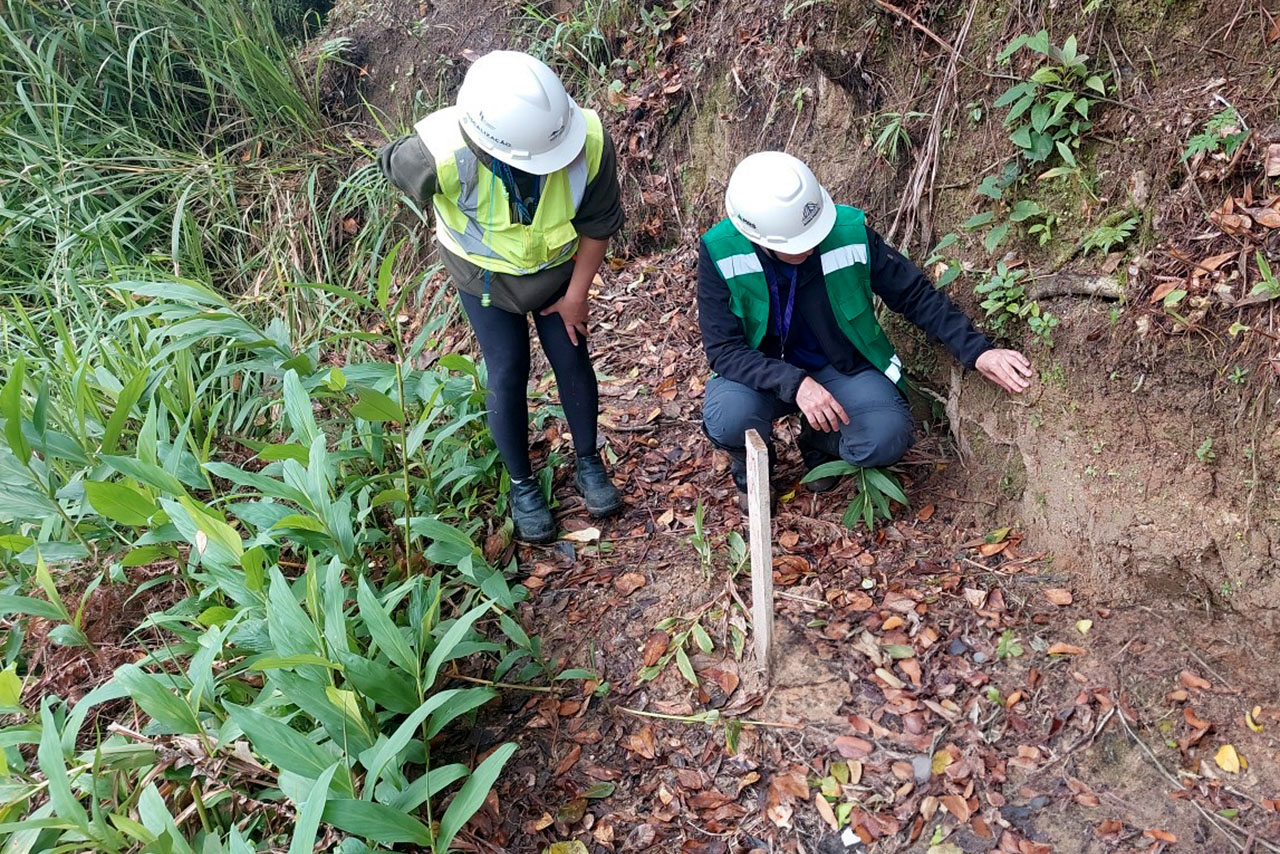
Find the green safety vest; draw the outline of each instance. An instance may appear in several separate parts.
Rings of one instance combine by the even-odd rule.
[[[590,183],[598,174],[604,143],[604,131],[595,111],[583,110],[588,127],[584,150],[567,166],[544,177],[538,204],[531,225],[512,220],[510,200],[502,181],[469,149],[460,126],[457,106],[434,111],[414,126],[436,164],[437,193],[433,196],[437,237],[444,247],[481,268],[502,274],[527,275],[568,261],[578,249],[578,235],[572,221]]]
[[[828,236],[817,247],[828,294],[838,326],[858,352],[899,387],[905,388],[901,361],[875,316],[869,271],[867,238],[863,210],[837,204],[836,222]],[[726,218],[704,234],[703,241],[729,288],[732,313],[742,320],[745,334],[751,347],[758,348],[768,330],[770,310],[770,293],[761,262],[752,243]]]

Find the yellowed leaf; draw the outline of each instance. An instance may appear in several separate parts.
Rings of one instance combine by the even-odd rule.
[[[1087,619],[1083,619],[1076,622],[1076,630],[1082,635],[1087,635],[1093,624],[1092,620]]]
[[[944,749],[934,754],[931,764],[931,769],[934,774],[942,774],[948,766],[952,764],[953,759],[950,753]]]
[[[1242,759],[1233,746],[1229,744],[1221,746],[1214,757],[1217,765],[1224,771],[1234,774],[1240,773],[1243,764]]]
[[[1261,707],[1255,705],[1252,710],[1245,713],[1245,722],[1249,729],[1255,732],[1261,732],[1263,727],[1256,721],[1261,714]]]
[[[552,844],[543,850],[543,854],[589,854],[588,850],[582,842],[577,840],[566,842],[557,842]]]

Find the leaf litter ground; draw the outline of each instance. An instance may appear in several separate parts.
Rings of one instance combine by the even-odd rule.
[[[773,539],[779,659],[771,684],[756,673],[748,635],[749,572],[735,564],[727,536],[745,530],[723,457],[714,452],[698,427],[705,370],[690,293],[691,257],[638,259],[598,282],[593,321],[600,348],[602,427],[629,499],[623,517],[600,524],[588,519],[564,469],[554,481],[561,527],[571,533],[552,548],[520,548],[521,577],[534,593],[522,616],[565,667],[593,669],[600,677],[556,695],[528,692],[474,732],[478,748],[515,735],[523,744],[465,841],[475,851],[842,852],[1041,852],[1280,851],[1280,706],[1276,665],[1243,627],[1220,613],[1107,608],[1106,596],[1077,590],[1035,546],[1034,531],[983,528],[983,498],[966,495],[963,471],[940,437],[924,437],[903,466],[914,506],[872,534],[839,525],[850,485],[820,497],[793,489],[803,472],[782,425]],[[569,455],[570,438],[552,418],[535,435],[535,450]],[[695,534],[699,502],[710,563],[700,556]],[[538,387],[549,396],[555,391],[546,374]]]

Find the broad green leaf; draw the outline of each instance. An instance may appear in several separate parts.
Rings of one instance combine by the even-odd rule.
[[[153,500],[137,490],[122,483],[86,481],[84,485],[86,497],[95,512],[117,523],[132,527],[142,527],[148,524],[153,515],[160,510]]]
[[[368,771],[364,793],[364,800],[372,799],[375,785],[385,768],[402,751],[406,748],[419,732],[419,728],[434,712],[473,695],[479,695],[481,705],[497,696],[497,692],[490,689],[451,689],[434,694],[405,719],[391,736],[379,745],[367,761],[362,760]],[[428,738],[439,732],[439,728],[435,732],[427,731]]]
[[[473,608],[454,622],[432,651],[426,666],[423,685],[428,687],[434,684],[440,668],[445,662],[456,656],[454,650],[471,631],[475,622],[490,611],[492,606],[488,601]]]
[[[288,854],[313,854],[317,833],[329,792],[330,784],[340,764],[336,762],[325,770],[312,786],[309,797],[297,815]]]
[[[689,658],[682,645],[676,647],[675,658],[678,670],[690,684],[696,687],[699,685],[698,678]]]
[[[131,698],[165,731],[176,734],[195,734],[200,732],[200,725],[191,706],[175,692],[171,686],[161,681],[160,677],[145,672],[135,665],[127,664],[117,669],[114,679],[126,688]]]
[[[457,763],[427,769],[404,790],[389,797],[381,797],[377,799],[398,810],[405,812],[413,812],[429,799],[457,780],[466,778],[470,773],[467,767]]]
[[[268,596],[266,614],[269,633],[277,655],[284,657],[303,655],[313,655],[323,659],[324,649],[318,628],[296,599],[289,583],[276,567],[272,567],[269,574]],[[314,681],[326,680],[321,669],[314,665],[294,665],[299,673],[310,677]]]
[[[1009,216],[1010,220],[1016,222],[1021,222],[1031,217],[1042,214],[1046,211],[1040,204],[1032,200],[1023,199],[1018,201],[1014,206]]]
[[[413,682],[403,670],[394,669],[379,661],[372,661],[350,652],[339,652],[336,656],[342,665],[348,684],[386,710],[402,714],[411,713],[420,705]]]
[[[229,620],[235,617],[238,612],[236,610],[223,606],[211,606],[203,611],[196,619],[198,623],[206,627],[217,626],[221,626]]]
[[[16,552],[22,552],[35,543],[33,538],[26,536],[14,534],[7,534],[5,535],[0,535],[0,550]]]
[[[457,833],[482,805],[504,765],[515,751],[517,746],[513,743],[507,743],[493,752],[470,776],[453,799],[441,820],[437,844],[438,849],[447,851]]]
[[[277,767],[310,779],[317,779],[334,764],[335,757],[333,753],[314,743],[292,727],[254,709],[226,703],[225,707],[233,724],[243,731],[253,750]],[[335,779],[337,791],[348,796],[353,794],[349,775],[344,772]]]
[[[7,594],[0,594],[0,615],[6,616],[16,614],[34,616],[53,621],[59,621],[67,619],[67,614],[59,607],[45,600],[30,597]]]
[[[985,236],[983,241],[985,250],[989,253],[993,253],[998,246],[1003,240],[1010,229],[1010,223],[1004,222],[992,228]]]
[[[118,394],[113,411],[103,430],[100,454],[112,454],[117,450],[118,440],[131,413],[140,398],[150,376],[149,366],[138,370]]]
[[[138,816],[144,828],[154,834],[158,842],[164,842],[159,847],[173,854],[195,854],[177,825],[165,802],[154,783],[148,783],[140,793],[137,804]]]
[[[357,586],[357,603],[360,615],[364,621],[374,642],[395,664],[416,680],[419,673],[419,660],[403,634],[393,621],[391,616],[384,608],[369,584],[365,576],[361,574]]]
[[[208,550],[212,559],[237,565],[244,553],[243,542],[234,528],[221,519],[213,516],[192,499],[184,495],[178,498],[178,502],[187,512],[192,522],[204,537],[203,545],[198,535],[195,544],[197,552],[203,557]],[[210,550],[210,546],[217,544],[222,553]],[[228,561],[225,556],[230,556]]]
[[[404,243],[404,238],[394,245],[380,264],[377,277],[377,284],[376,299],[378,307],[385,313],[388,309],[390,289],[393,281],[394,266],[398,255]]]
[[[269,656],[252,660],[248,665],[250,670],[292,669],[304,665],[312,665],[340,671],[341,666],[318,655],[305,653],[287,656]]]
[[[702,626],[700,622],[695,622],[691,628],[695,642],[703,653],[710,655],[714,649],[714,645],[710,637]]]
[[[21,405],[22,397],[22,388],[26,374],[24,358],[19,354],[9,373],[9,377],[0,391],[0,415],[4,420],[4,435],[10,450],[20,463],[26,464],[32,455],[32,450],[23,433]]]
[[[375,423],[390,421],[400,423],[405,422],[405,415],[401,406],[394,400],[385,394],[367,387],[357,386],[355,390],[359,401],[351,407],[351,415]]]
[[[430,849],[433,841],[431,831],[420,822],[398,810],[381,804],[362,800],[341,799],[327,801],[321,820],[345,832],[385,845],[404,844],[413,844]],[[444,844],[431,850],[445,851],[449,849]]]
[[[804,483],[830,476],[843,476],[859,471],[857,467],[843,460],[835,460],[815,467],[807,472],[801,482]]]
[[[994,219],[994,213],[990,211],[986,211],[971,216],[962,223],[961,227],[967,230],[972,230],[989,223]]]
[[[101,458],[106,464],[119,473],[159,490],[164,495],[177,498],[186,495],[186,489],[183,483],[176,477],[155,464],[132,458],[104,454]]]
[[[24,681],[16,674],[16,661],[0,672],[0,708],[13,709],[21,707],[21,693]]]
[[[1073,152],[1063,141],[1056,141],[1055,145],[1062,159],[1071,167],[1076,168],[1078,164]]]
[[[63,753],[63,745],[54,716],[54,698],[46,697],[40,706],[40,745],[36,751],[36,759],[45,778],[49,792],[49,800],[57,817],[69,822],[84,834],[89,835],[88,815],[72,791],[72,782],[67,772],[67,759]]]
[[[283,400],[285,413],[291,427],[303,445],[310,446],[317,436],[321,435],[315,419],[310,397],[302,385],[296,371],[290,370],[284,375],[283,388]]]
[[[426,733],[428,739],[433,738],[457,718],[486,704],[499,695],[498,693],[485,688],[470,688],[452,696],[431,714]]]

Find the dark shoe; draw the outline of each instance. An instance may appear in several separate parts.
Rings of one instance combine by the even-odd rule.
[[[806,473],[826,463],[840,460],[838,454],[833,452],[838,446],[839,434],[820,434],[812,430],[807,423],[802,423],[801,431],[797,441]],[[801,484],[811,493],[824,493],[832,490],[837,486],[840,479],[840,475],[830,475]]]
[[[622,509],[623,503],[622,494],[612,482],[599,453],[588,457],[578,457],[575,475],[575,483],[586,504],[589,515],[594,518],[602,518],[616,514]]]
[[[544,544],[554,541],[556,534],[555,522],[537,479],[531,477],[521,481],[512,483],[510,495],[511,511],[518,539],[527,543]]]

